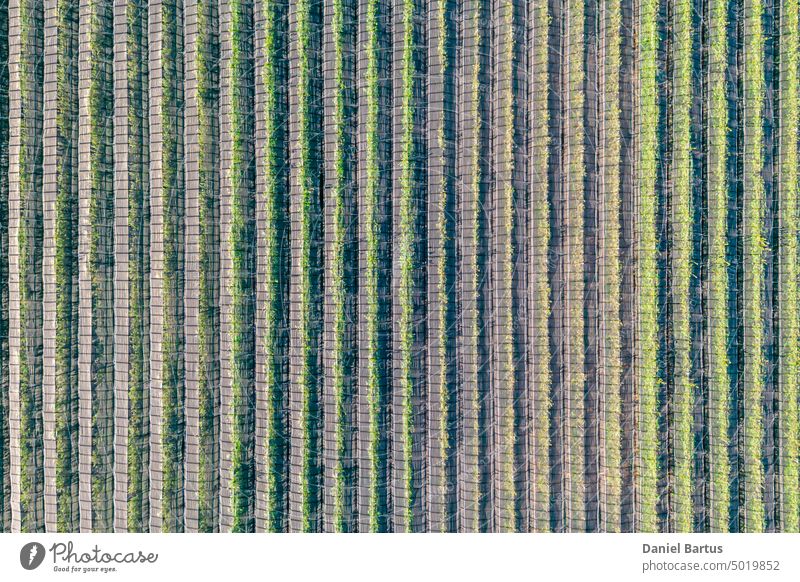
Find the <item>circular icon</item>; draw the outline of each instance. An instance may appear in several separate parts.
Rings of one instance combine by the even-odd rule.
[[[23,568],[27,570],[33,570],[41,565],[45,557],[45,549],[43,545],[37,542],[30,542],[23,546],[20,552],[20,562]]]

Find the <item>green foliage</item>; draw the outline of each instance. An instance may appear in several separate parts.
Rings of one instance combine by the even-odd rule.
[[[501,242],[497,251],[497,259],[500,263],[498,283],[500,293],[497,316],[503,325],[496,340],[498,376],[496,388],[501,391],[498,433],[500,437],[498,470],[501,474],[498,491],[500,503],[497,530],[502,531],[514,531],[516,520],[515,514],[516,492],[514,477],[515,420],[514,409],[515,370],[513,297],[515,252],[513,246],[515,193],[513,183],[515,160],[514,70],[515,44],[514,40],[515,28],[514,3],[508,0],[503,2],[498,17],[499,41],[501,49],[498,73],[500,109],[498,122],[503,125],[505,132],[498,147],[499,172],[502,177],[498,190],[496,203],[498,207],[498,237]]]
[[[743,283],[744,353],[743,393],[744,419],[740,429],[743,441],[743,465],[741,477],[743,488],[741,531],[750,533],[763,531],[765,520],[763,497],[764,475],[762,464],[763,419],[765,374],[763,308],[763,291],[767,245],[764,231],[765,217],[765,188],[762,176],[764,139],[763,130],[764,94],[764,37],[762,21],[764,10],[762,0],[753,0],[745,5],[744,20],[744,61],[742,70],[744,90],[744,199],[742,213],[744,279]]]
[[[254,466],[252,439],[253,424],[252,407],[254,384],[254,338],[252,322],[254,318],[254,282],[255,266],[253,249],[255,234],[253,215],[255,209],[252,142],[249,138],[254,129],[252,61],[254,53],[252,44],[253,18],[252,5],[236,0],[231,3],[231,54],[230,58],[232,158],[230,172],[231,184],[231,231],[228,243],[232,257],[232,272],[229,291],[232,299],[230,329],[233,403],[231,423],[233,443],[231,485],[233,497],[233,531],[251,531],[254,526],[253,496]]]
[[[42,344],[41,330],[35,325],[42,320],[42,281],[41,277],[42,255],[42,146],[41,142],[42,110],[35,105],[41,101],[43,92],[43,22],[42,5],[34,0],[20,0],[21,34],[16,41],[21,44],[22,54],[19,60],[19,106],[21,110],[18,165],[19,171],[20,217],[17,243],[19,251],[20,287],[19,322],[20,351],[19,356],[20,444],[20,518],[22,532],[44,531],[43,479],[42,372],[41,348]]]
[[[570,0],[568,20],[568,42],[571,48],[567,64],[567,89],[569,94],[562,97],[567,103],[568,132],[564,139],[567,145],[566,173],[567,205],[566,216],[567,224],[562,227],[567,240],[565,249],[567,265],[565,298],[566,302],[566,355],[569,379],[563,387],[568,393],[568,416],[565,421],[565,443],[567,459],[565,470],[569,471],[568,490],[568,529],[579,530],[584,527],[585,506],[584,493],[584,320],[583,306],[584,286],[583,282],[584,250],[583,246],[584,210],[583,182],[585,173],[584,162],[584,83],[585,79],[583,54],[584,40],[584,3],[580,0]]]
[[[347,186],[346,165],[347,147],[345,112],[345,93],[347,89],[344,79],[344,0],[334,0],[332,27],[334,50],[334,74],[335,80],[334,117],[333,121],[336,133],[333,155],[335,170],[331,194],[334,199],[332,222],[332,243],[330,249],[330,263],[328,271],[330,286],[326,285],[331,297],[333,321],[333,334],[331,376],[335,406],[335,421],[333,429],[333,439],[335,450],[335,471],[333,501],[333,531],[340,532],[343,526],[344,484],[344,422],[345,358],[345,328],[347,315],[345,309],[345,240],[346,228],[344,210],[344,198]]]
[[[149,531],[149,399],[147,389],[149,385],[149,273],[150,269],[149,252],[150,213],[149,208],[149,134],[147,96],[147,24],[148,14],[143,0],[127,3],[127,24],[128,138],[128,211],[129,343],[128,444],[128,502],[127,507],[128,531],[135,532]]]
[[[798,317],[800,276],[798,246],[798,222],[800,218],[798,200],[798,89],[798,64],[800,64],[798,38],[800,22],[797,0],[783,0],[781,15],[781,53],[780,95],[781,113],[780,146],[781,150],[779,220],[781,226],[779,243],[780,285],[779,318],[780,322],[779,359],[780,416],[779,421],[781,452],[780,470],[782,494],[781,530],[796,533],[800,527],[800,472],[798,466],[800,447],[798,404],[798,387],[800,383],[800,321]]]
[[[549,513],[550,509],[550,415],[551,405],[550,392],[551,386],[549,328],[551,290],[548,278],[548,249],[550,245],[550,209],[548,179],[549,124],[547,63],[548,59],[548,39],[547,30],[549,15],[547,0],[535,0],[532,8],[537,34],[533,35],[533,60],[531,134],[531,198],[530,203],[531,239],[531,284],[533,288],[531,314],[532,321],[530,334],[531,348],[532,407],[533,426],[529,440],[529,447],[532,452],[531,465],[532,510],[534,514],[530,523],[532,531],[548,531],[550,527]]]
[[[710,126],[708,136],[708,198],[709,312],[707,316],[709,340],[708,388],[710,413],[708,418],[710,471],[709,525],[712,532],[725,532],[729,530],[730,472],[728,427],[730,380],[727,355],[728,335],[727,241],[726,237],[728,202],[726,175],[727,153],[727,103],[725,77],[727,62],[727,3],[723,0],[714,0],[710,8],[712,25],[710,29],[709,86],[711,90],[709,105]]]
[[[196,50],[198,136],[199,154],[199,244],[200,266],[198,327],[199,362],[198,379],[200,427],[198,501],[198,531],[210,532],[218,529],[219,461],[219,423],[217,415],[220,406],[219,383],[219,270],[218,263],[219,241],[219,119],[219,21],[216,3],[212,0],[198,2]]]
[[[276,297],[278,293],[275,264],[277,259],[277,228],[265,233],[264,252],[268,275],[266,285],[267,300],[264,309],[264,348],[266,365],[267,413],[267,435],[265,441],[265,455],[267,459],[267,498],[266,527],[267,531],[275,531],[276,477],[271,464],[274,447],[276,430],[273,422],[274,412],[276,407],[273,399],[274,387],[280,377],[280,371],[275,366],[276,322],[278,318]],[[266,158],[265,162],[266,188],[264,195],[266,225],[275,225],[278,210],[276,202],[277,170],[279,153],[276,149],[276,110],[277,106],[276,87],[276,62],[279,57],[275,50],[277,32],[275,30],[276,24],[275,3],[267,0],[263,3],[266,64],[262,73],[266,96],[265,111],[265,134],[267,142],[265,146]]]
[[[437,444],[428,445],[435,449],[432,473],[437,472],[436,482],[431,483],[430,505],[443,504],[438,521],[433,518],[429,525],[430,531],[445,532],[450,530],[450,511],[446,504],[448,466],[456,452],[457,440],[450,438],[449,423],[458,406],[452,405],[455,388],[452,384],[452,373],[455,369],[454,354],[454,337],[451,326],[454,317],[455,299],[450,292],[455,279],[455,247],[453,234],[455,223],[451,208],[455,192],[452,166],[454,159],[449,127],[455,121],[448,113],[448,96],[455,86],[454,64],[455,56],[452,44],[456,36],[453,23],[455,8],[451,0],[437,0],[435,10],[435,23],[429,34],[436,34],[435,57],[438,63],[428,65],[432,83],[442,82],[442,94],[428,96],[436,100],[439,124],[428,155],[436,170],[437,187],[430,183],[428,196],[438,196],[436,205],[429,203],[428,208],[434,210],[427,220],[436,233],[430,235],[429,246],[435,244],[438,248],[429,247],[429,256],[434,258],[433,267],[429,261],[429,279],[434,281],[433,291],[427,306],[429,316],[428,329],[436,344],[429,346],[430,375],[429,402],[438,393],[438,422],[433,428]]]
[[[311,517],[313,506],[310,484],[314,479],[312,452],[314,413],[310,404],[316,387],[312,359],[316,359],[311,331],[314,325],[312,318],[313,283],[311,271],[312,265],[312,217],[315,191],[314,177],[315,173],[312,167],[312,122],[311,103],[313,98],[311,74],[311,11],[310,0],[299,0],[296,7],[297,47],[298,60],[297,71],[297,119],[298,129],[297,140],[299,152],[297,167],[297,179],[300,190],[300,205],[299,220],[300,242],[298,261],[301,280],[297,305],[299,316],[298,342],[302,355],[297,381],[301,390],[300,424],[302,447],[301,470],[301,491],[302,519],[301,530],[305,532],[312,530]]]
[[[412,372],[414,339],[413,320],[414,310],[412,297],[414,281],[415,210],[414,203],[413,163],[414,139],[414,34],[414,0],[404,0],[402,7],[402,28],[403,32],[402,59],[402,86],[401,95],[402,131],[400,145],[400,166],[399,170],[400,194],[396,201],[399,206],[399,216],[398,231],[395,235],[396,253],[395,259],[398,263],[399,279],[397,290],[397,301],[399,305],[399,343],[400,371],[398,388],[402,397],[401,421],[402,427],[401,455],[404,480],[404,491],[402,499],[403,524],[406,531],[411,531],[412,517],[411,511],[413,490],[412,479],[413,420],[412,411],[413,376]]]
[[[639,258],[638,271],[638,315],[639,327],[638,346],[639,432],[638,436],[639,448],[638,457],[640,468],[637,486],[640,503],[640,531],[645,532],[657,532],[658,469],[658,405],[659,377],[656,356],[658,352],[658,308],[656,292],[658,287],[656,219],[656,161],[658,146],[656,131],[658,115],[657,69],[658,37],[657,30],[658,0],[642,0],[639,54],[639,103],[640,137],[639,174],[638,239],[637,246]]]
[[[262,76],[266,94],[265,105],[265,179],[264,205],[265,221],[269,228],[263,233],[266,271],[266,299],[264,307],[264,342],[267,395],[267,438],[265,444],[269,470],[267,477],[267,530],[274,531],[280,528],[282,499],[279,479],[284,461],[283,395],[286,376],[285,358],[287,343],[287,333],[284,327],[287,306],[288,282],[288,259],[280,247],[286,242],[288,214],[288,185],[286,162],[289,156],[287,132],[288,108],[286,92],[277,91],[286,81],[288,69],[285,65],[287,41],[287,6],[281,2],[269,0],[263,6],[265,30],[265,64]]]
[[[77,104],[78,5],[70,1],[59,1],[57,9],[58,45],[56,130],[57,134],[57,181],[55,235],[56,314],[56,359],[55,388],[56,458],[57,531],[76,531],[78,527],[78,450],[72,436],[78,434],[78,372],[77,368],[78,346],[77,274],[78,238],[77,146],[78,139]]]
[[[469,174],[464,177],[464,198],[470,200],[463,203],[461,211],[465,229],[463,245],[470,250],[461,257],[463,277],[463,351],[469,361],[464,365],[463,374],[464,393],[463,398],[464,407],[462,424],[464,433],[464,458],[469,459],[460,478],[471,487],[465,490],[460,501],[469,512],[471,519],[460,526],[467,531],[478,531],[478,518],[480,471],[478,464],[479,405],[478,398],[478,340],[480,336],[479,313],[479,267],[477,258],[478,236],[481,208],[481,111],[482,96],[481,91],[481,62],[477,52],[481,46],[482,14],[480,3],[475,2],[471,13],[464,15],[466,32],[471,38],[471,66],[466,73],[467,99],[465,106],[468,117],[473,124],[469,138],[470,147],[468,152]]]
[[[7,310],[0,308],[0,532],[10,531],[11,520],[10,503],[11,494],[10,477],[9,377],[9,350],[8,341],[9,323]],[[8,92],[9,86],[8,67],[0,67],[0,305],[8,305],[9,299],[8,278],[9,274],[8,255],[9,248],[8,229],[8,209],[9,181],[8,172],[9,126],[8,119],[9,105]],[[1,0],[0,5],[0,38],[8,38],[8,19],[7,0]],[[7,62],[9,54],[8,42],[0,42],[0,62]]]
[[[671,231],[671,254],[672,282],[671,294],[673,339],[672,398],[672,420],[673,482],[670,487],[673,496],[672,515],[675,532],[692,532],[692,477],[693,455],[692,412],[694,397],[694,387],[690,377],[692,341],[690,328],[689,297],[692,245],[692,204],[691,189],[692,173],[690,115],[692,104],[691,90],[692,82],[692,0],[679,0],[674,7],[673,18],[674,41],[673,88],[672,110],[673,114],[673,176]]]
[[[106,32],[112,21],[113,3],[109,0],[91,0],[89,39],[91,71],[89,91],[90,156],[88,161],[90,185],[89,202],[89,268],[91,283],[92,359],[91,383],[92,395],[92,467],[91,472],[93,532],[108,532],[113,530],[113,461],[114,457],[113,400],[114,353],[113,338],[113,232],[114,217],[113,204],[113,161],[112,157],[113,135],[113,37]]]
[[[222,492],[232,492],[232,530],[248,531],[263,523],[269,531],[283,530],[289,507],[305,532],[319,527],[324,449],[332,529],[414,529],[563,529],[585,528],[587,482],[597,485],[600,529],[729,531],[734,514],[738,531],[800,530],[800,159],[800,1],[746,0],[737,13],[726,0],[709,0],[698,17],[694,0],[622,3],[419,0],[256,0],[165,0],[152,5],[161,33],[151,30],[147,0],[130,0],[121,14],[114,0],[19,0],[0,0],[0,528],[10,529],[12,512],[25,532],[45,528],[45,442],[57,455],[47,474],[48,508],[62,532],[79,527],[78,473],[85,470],[95,531],[113,528],[115,462],[115,317],[127,315],[116,301],[114,260],[127,254],[128,350],[127,454],[127,526],[132,532],[150,529],[150,414],[161,414],[163,530],[184,528],[185,414],[198,414],[198,528],[219,530]],[[199,252],[197,411],[186,411],[184,293],[185,229],[184,143],[198,139]],[[90,394],[91,467],[78,466],[78,337]],[[150,310],[161,321],[162,409],[151,411]],[[55,179],[54,264],[44,263],[44,177]],[[164,287],[155,306],[150,299],[151,228],[160,227],[164,262],[151,276]],[[196,63],[183,54],[184,11],[197,5]],[[128,227],[115,233],[115,180],[127,180]],[[184,128],[183,92],[197,74],[197,119]],[[596,349],[597,394],[587,392],[586,341]],[[43,409],[44,371],[55,380],[55,418]],[[222,375],[231,380],[230,417],[220,419]],[[19,454],[19,479],[11,512],[11,453]],[[232,458],[221,459],[221,428],[230,428]],[[79,283],[90,305],[79,331]],[[230,237],[221,238],[221,218],[230,203]],[[45,115],[55,113],[55,132],[46,135],[43,128]],[[588,460],[585,446],[598,440],[598,459]],[[598,234],[586,237],[585,217],[591,215]],[[42,341],[54,318],[55,345]],[[19,416],[11,418],[18,374]],[[598,188],[596,201],[584,188],[587,178]],[[599,310],[587,317],[587,295]],[[128,81],[115,86],[115,66]],[[9,14],[21,27],[10,36]]]
[[[378,20],[381,5],[379,0],[369,0],[367,4],[366,19],[367,38],[366,43],[367,62],[366,73],[366,159],[366,177],[360,213],[365,239],[366,268],[362,277],[366,302],[365,306],[367,365],[368,439],[368,463],[369,469],[368,510],[369,532],[377,532],[379,525],[378,505],[379,493],[378,487],[379,457],[380,373],[378,357],[379,350],[378,327],[378,289],[379,247],[378,202],[380,185],[379,154],[379,128],[378,61],[379,55]]]
[[[620,99],[621,1],[611,0],[605,4],[603,26],[605,33],[602,41],[605,58],[602,64],[605,83],[605,108],[602,112],[604,133],[603,151],[604,159],[602,170],[604,204],[603,215],[603,255],[604,287],[601,291],[605,308],[603,324],[605,368],[605,381],[603,399],[604,426],[600,429],[604,432],[603,466],[605,470],[605,481],[602,486],[602,501],[605,505],[604,531],[619,532],[621,527],[621,393],[621,371],[620,304],[621,300],[620,227]]]
[[[184,200],[183,151],[183,72],[182,59],[183,51],[182,6],[178,0],[165,0],[162,5],[162,49],[161,56],[162,92],[160,113],[162,121],[162,180],[161,191],[155,194],[162,198],[163,228],[162,314],[162,449],[162,527],[164,531],[183,531],[184,450],[185,442],[185,373],[183,360],[184,348],[183,326],[184,322],[183,307],[184,283],[183,276]]]

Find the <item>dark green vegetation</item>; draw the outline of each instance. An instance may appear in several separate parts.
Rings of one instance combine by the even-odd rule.
[[[268,531],[280,531],[285,528],[287,513],[287,479],[285,473],[288,462],[286,415],[288,364],[288,301],[289,283],[285,275],[288,271],[289,257],[283,250],[287,248],[289,236],[289,174],[286,162],[288,155],[288,70],[287,49],[288,5],[281,1],[262,2],[261,13],[264,23],[263,58],[256,73],[262,81],[264,116],[264,140],[258,161],[261,178],[259,224],[272,226],[263,229],[259,241],[259,273],[263,273],[260,283],[265,297],[263,306],[258,308],[262,319],[261,332],[256,341],[263,350],[264,366],[263,377],[265,409],[263,414],[265,437],[262,441],[263,451],[259,460],[264,474],[263,510],[264,529]]]
[[[743,120],[743,190],[741,206],[742,285],[741,314],[743,329],[743,364],[741,386],[743,417],[740,427],[740,459],[741,468],[739,493],[743,503],[740,510],[740,529],[745,532],[759,532],[764,530],[764,471],[761,460],[763,455],[764,425],[765,352],[764,345],[764,284],[767,241],[765,231],[765,186],[762,174],[764,163],[763,109],[764,105],[764,36],[762,19],[764,7],[761,0],[748,0],[745,4],[742,85],[744,89]]]
[[[530,387],[528,396],[527,437],[523,450],[527,452],[528,476],[530,485],[528,526],[531,531],[547,531],[550,526],[550,424],[551,382],[548,322],[550,314],[550,284],[547,275],[547,252],[550,242],[550,207],[548,181],[549,117],[547,91],[531,91],[530,100],[530,125],[529,264],[529,336],[528,369]],[[548,1],[538,0],[531,5],[532,42],[530,48],[530,62],[533,72],[531,86],[547,87],[547,69],[548,47],[546,29]]]
[[[183,92],[183,14],[182,3],[176,0],[165,0],[162,5],[162,14],[160,68],[162,93],[157,114],[161,116],[161,183],[151,190],[151,197],[160,196],[163,245],[161,288],[161,333],[162,444],[162,528],[166,531],[181,531],[183,527],[184,455],[185,422],[184,315],[184,182],[183,153],[184,121],[181,113],[184,105]]]
[[[379,0],[363,0],[359,5],[359,151],[359,301],[359,417],[364,429],[359,434],[359,510],[361,531],[387,531],[389,522],[386,486],[388,475],[388,395],[390,379],[384,368],[389,352],[391,327],[389,282],[391,274],[390,246],[387,235],[391,230],[390,196],[391,174],[385,169],[390,166],[391,148],[389,117],[391,113],[391,97],[388,55],[391,44],[387,31],[391,11]]]
[[[83,154],[79,163],[86,175],[79,178],[79,195],[88,202],[88,249],[89,309],[84,315],[91,324],[91,437],[92,455],[91,459],[92,531],[112,531],[113,518],[114,366],[113,332],[114,328],[113,301],[114,212],[113,163],[112,149],[113,141],[113,36],[106,33],[112,22],[112,2],[108,0],[92,0],[82,14],[88,17],[82,54],[83,61],[89,69],[89,77],[79,89],[87,99],[87,141],[81,144]]]
[[[690,119],[691,108],[692,6],[690,0],[681,0],[673,6],[672,134],[672,189],[670,193],[671,215],[668,219],[669,228],[671,304],[668,311],[671,315],[671,328],[668,339],[669,345],[666,375],[670,401],[669,406],[671,440],[669,444],[671,461],[668,490],[670,509],[670,530],[684,532],[692,530],[692,410],[694,391],[690,376],[691,340],[689,297],[691,269],[691,179],[692,173]]]
[[[148,14],[145,2],[128,2],[126,8],[126,67],[128,108],[126,118],[128,126],[128,336],[128,423],[127,462],[128,484],[127,518],[128,530],[134,532],[149,531],[149,414],[150,344],[150,255],[149,154],[148,141],[149,133],[147,23]]]
[[[199,404],[198,530],[205,532],[218,531],[219,459],[219,373],[219,195],[220,182],[219,169],[219,16],[218,3],[213,0],[197,2],[196,46],[195,50],[198,148],[197,171],[199,239],[198,244],[199,261],[198,312],[198,370],[197,385]]]
[[[290,437],[289,530],[306,532],[317,528],[320,521],[321,489],[321,374],[322,258],[322,210],[323,182],[320,132],[321,104],[317,96],[321,88],[321,6],[308,0],[300,0],[289,13],[289,35],[290,41],[289,68],[295,78],[289,85],[290,131],[290,195],[291,271],[289,316],[290,334]]]
[[[0,529],[31,531],[797,531],[800,526],[800,237],[799,173],[800,11],[797,0],[150,0],[0,0]]]
[[[707,458],[708,475],[706,481],[708,530],[715,532],[728,532],[730,501],[729,410],[730,381],[728,351],[728,333],[727,243],[726,239],[728,204],[727,169],[727,117],[728,107],[726,89],[724,82],[728,39],[726,35],[727,7],[723,0],[709,3],[708,12],[713,20],[709,28],[710,45],[707,83],[709,87],[706,176],[707,206],[708,290],[704,329],[707,337],[705,357],[707,362],[706,383],[706,405],[704,409],[704,420],[708,437]]]
[[[252,2],[234,1],[226,4],[229,14],[228,27],[222,26],[222,42],[230,42],[230,52],[224,56],[221,67],[227,67],[223,99],[228,99],[228,110],[223,112],[223,123],[228,124],[223,164],[227,155],[228,167],[223,166],[223,187],[229,195],[229,222],[222,234],[223,254],[230,262],[227,279],[223,276],[228,302],[226,343],[230,350],[228,363],[230,376],[229,416],[221,419],[230,429],[230,471],[222,476],[230,490],[231,531],[247,531],[254,528],[254,462],[255,336],[253,323],[255,315],[255,209],[254,76],[254,14]]]
[[[55,388],[57,527],[59,531],[76,531],[78,526],[78,419],[78,206],[77,146],[78,140],[78,5],[73,0],[57,3],[55,23],[46,15],[46,35],[56,34],[55,100],[46,102],[48,117],[55,116],[55,131],[48,134],[56,139],[56,169],[46,177],[54,177],[55,181],[48,189],[55,188],[55,229],[47,234],[55,240],[54,264],[55,300],[55,361],[54,378]],[[48,89],[52,87],[52,72],[48,71],[46,82]],[[44,146],[48,152],[52,146],[48,143]]]

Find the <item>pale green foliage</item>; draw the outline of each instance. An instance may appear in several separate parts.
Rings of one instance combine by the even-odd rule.
[[[765,520],[763,497],[764,473],[761,460],[763,455],[763,397],[765,378],[763,300],[764,269],[767,245],[764,229],[765,217],[765,188],[762,176],[763,162],[764,63],[763,0],[751,0],[745,3],[744,22],[745,37],[743,74],[744,94],[744,198],[742,212],[744,281],[743,287],[744,349],[744,420],[740,429],[743,442],[743,468],[741,476],[743,488],[740,531],[751,533],[763,531]]]
[[[727,53],[726,25],[727,21],[727,3],[723,0],[714,0],[711,9],[709,83],[711,94],[709,105],[710,126],[708,149],[709,161],[708,166],[709,312],[707,316],[709,340],[709,375],[708,386],[710,415],[707,420],[709,427],[710,488],[709,513],[710,531],[725,532],[729,530],[730,482],[730,465],[728,449],[729,382],[727,347],[728,341],[727,285],[726,236],[727,212],[728,207],[726,174],[727,150],[727,104],[725,80]]]
[[[657,32],[658,2],[654,0],[643,0],[641,6],[641,23],[639,53],[640,128],[639,185],[639,204],[637,210],[639,263],[638,267],[639,359],[639,422],[640,430],[638,435],[640,472],[637,485],[641,507],[640,528],[644,533],[657,531],[658,467],[658,402],[659,376],[657,367],[658,339],[658,309],[656,291],[658,286],[656,220],[656,163],[658,144],[656,132],[658,115],[656,78],[657,68],[658,36]]]
[[[797,0],[784,0],[782,4],[781,66],[781,114],[780,143],[781,150],[780,211],[780,299],[779,304],[780,332],[780,368],[779,372],[781,400],[779,423],[780,432],[782,493],[781,531],[797,532],[800,527],[800,488],[798,463],[800,452],[800,435],[798,431],[798,387],[800,383],[800,321],[798,317],[800,276],[798,246],[798,224],[800,220],[798,198],[798,89],[798,67],[799,63],[798,28],[800,24]]]

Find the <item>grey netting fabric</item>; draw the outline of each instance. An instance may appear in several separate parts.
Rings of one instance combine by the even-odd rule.
[[[800,2],[793,0],[0,0],[0,531],[456,531],[798,531],[800,527],[800,217],[798,169]]]

